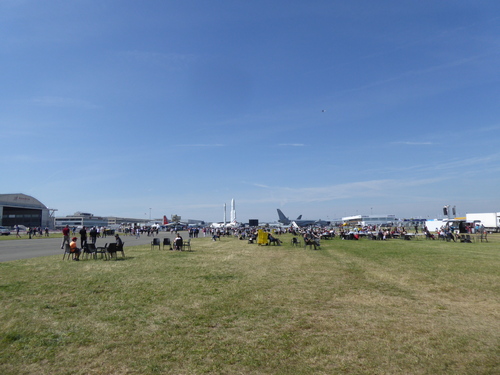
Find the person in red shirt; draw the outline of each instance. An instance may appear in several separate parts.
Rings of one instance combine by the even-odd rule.
[[[61,249],[64,249],[65,243],[70,244],[70,230],[68,225],[66,225],[63,229],[62,231],[63,235],[63,240],[61,245]]]

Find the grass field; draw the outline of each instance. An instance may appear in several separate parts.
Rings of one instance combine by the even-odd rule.
[[[64,261],[58,256],[0,263],[0,374],[500,374],[500,240],[492,235],[489,243],[460,243],[420,240],[358,241],[324,240],[320,251],[290,246],[291,235],[281,236],[283,246],[262,247],[232,238],[214,242],[207,238],[194,239],[192,252],[157,251],[145,246],[126,248],[126,259],[117,261],[90,260],[78,262]]]

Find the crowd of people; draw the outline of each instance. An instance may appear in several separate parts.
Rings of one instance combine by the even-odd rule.
[[[88,242],[88,238],[90,237],[91,244],[95,246],[98,237],[107,238],[106,230],[100,230],[96,227],[92,227],[87,234],[87,229],[84,225],[79,231],[80,239],[80,246],[77,245],[78,238],[74,236],[76,230],[71,230],[67,224],[62,230],[63,237],[61,245],[61,249],[65,249],[65,246],[69,246],[70,253],[71,253],[74,261],[79,261],[81,253],[89,249]],[[114,234],[115,240],[116,248],[123,249],[123,242],[119,235],[120,234]],[[71,234],[73,236],[70,241]]]
[[[34,238],[35,237],[43,237],[41,236],[49,237],[49,229],[50,228],[46,227],[42,229],[42,227],[26,227],[25,229],[26,233],[30,239]],[[18,225],[14,225],[14,230],[16,234],[16,238],[21,238],[21,227]]]
[[[416,226],[409,231],[409,227],[402,226],[384,227],[371,226],[361,227],[349,227],[339,226],[337,227],[275,227],[259,228],[253,227],[215,228],[207,227],[201,228],[193,227],[187,229],[189,238],[197,238],[201,232],[204,237],[210,236],[214,242],[224,237],[236,237],[241,240],[246,240],[250,243],[256,242],[259,229],[266,232],[267,244],[281,245],[280,235],[288,233],[292,234],[297,244],[301,238],[305,246],[309,245],[315,249],[320,247],[320,239],[331,239],[337,236],[344,240],[357,240],[363,237],[375,240],[385,240],[395,238],[405,238],[409,235],[414,235],[420,232],[431,240],[437,238],[452,241],[457,241],[452,227],[440,228],[434,235],[424,226],[420,228]],[[67,225],[63,230],[63,240],[61,248],[68,244],[78,260],[81,249],[85,248],[89,237],[92,244],[96,243],[97,238],[106,236],[105,228],[92,227],[87,234],[87,228],[83,227],[79,230],[80,238],[80,247],[77,246],[77,237],[70,238],[71,234],[75,234],[76,229],[71,230]],[[154,236],[159,234],[159,229],[151,227],[135,227],[131,228],[121,228],[126,235],[134,235],[138,238],[143,234]],[[175,232],[176,237],[172,242],[174,250],[182,250],[184,240],[179,233]],[[115,241],[122,242],[118,234]],[[478,232],[482,228],[476,228]]]

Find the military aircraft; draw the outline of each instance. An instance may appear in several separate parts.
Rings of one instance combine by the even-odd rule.
[[[286,225],[290,225],[292,222],[293,221],[286,217],[280,209],[277,209],[279,220],[278,218],[278,223],[280,223]],[[302,216],[303,215],[299,215],[295,221],[300,220],[301,220]]]
[[[277,209],[278,214],[279,218],[278,222],[287,225],[293,225],[299,227],[312,226],[310,225],[319,226],[325,226],[330,224],[330,222],[321,220],[322,219],[316,220],[308,220],[302,219],[302,215],[301,215],[295,220],[291,220],[285,216],[281,210]]]

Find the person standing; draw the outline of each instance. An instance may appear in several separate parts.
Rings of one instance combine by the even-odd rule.
[[[63,235],[63,240],[61,245],[61,249],[64,249],[64,247],[67,242],[68,246],[70,243],[70,230],[68,225],[66,225],[63,229],[62,231]]]
[[[79,230],[80,235],[81,247],[83,249],[87,243],[87,233],[86,228],[84,225],[80,231]]]
[[[95,245],[96,243],[97,235],[98,231],[97,233],[97,229],[96,227],[92,227],[92,229],[90,231],[91,243]]]

